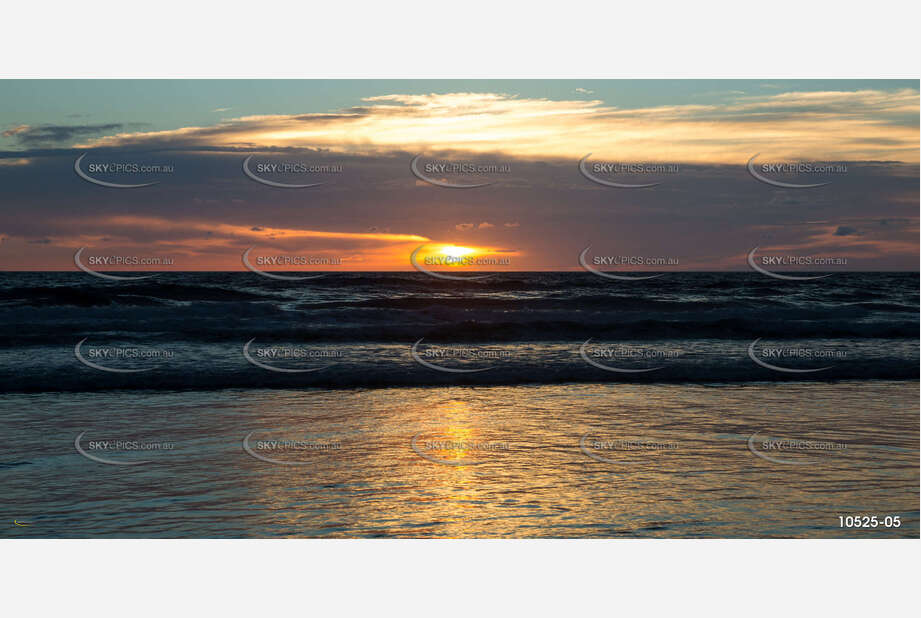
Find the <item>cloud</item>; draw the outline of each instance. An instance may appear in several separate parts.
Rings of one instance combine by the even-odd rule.
[[[580,87],[579,87],[575,89],[575,92],[582,94],[594,94],[594,91]]]
[[[18,125],[2,132],[2,136],[7,137],[11,137],[28,132],[30,129],[30,125]]]
[[[487,229],[496,227],[492,224],[484,221],[478,224],[472,223],[463,223],[455,225],[455,229],[459,231],[466,231],[480,229]]]
[[[116,215],[112,216],[91,216],[61,217],[46,223],[44,228],[54,228],[47,236],[31,237],[21,234],[10,236],[25,245],[48,247],[71,254],[75,248],[85,246],[91,254],[96,251],[135,253],[139,255],[172,256],[180,268],[193,268],[208,264],[224,269],[239,267],[240,254],[245,248],[254,247],[258,253],[275,250],[289,253],[334,256],[346,262],[361,262],[386,269],[403,268],[413,247],[432,240],[426,236],[414,234],[349,232],[283,227],[254,226],[224,223],[216,223],[212,220],[183,219],[141,215]]]
[[[396,242],[426,242],[429,238],[414,234],[397,234],[373,232],[362,233],[329,231],[294,228],[276,228],[264,226],[249,226],[200,221],[180,221],[157,217],[128,215],[118,215],[99,219],[96,223],[105,225],[108,229],[135,228],[158,232],[165,235],[179,233],[187,234],[191,232],[212,234],[224,238],[250,241],[267,239],[298,241],[309,239],[326,239],[391,243]]]
[[[107,191],[81,181],[72,171],[74,153],[35,157],[30,165],[0,168],[5,208],[0,208],[0,234],[10,238],[0,252],[0,269],[73,269],[73,253],[79,245],[111,254],[176,256],[177,268],[241,270],[240,252],[253,245],[255,254],[295,252],[342,257],[365,270],[407,270],[409,254],[423,242],[516,248],[516,270],[580,270],[577,257],[586,246],[611,255],[651,255],[680,257],[680,269],[749,269],[744,254],[759,243],[767,250],[792,246],[791,253],[850,257],[849,270],[916,270],[918,254],[918,166],[855,163],[829,186],[809,191],[780,191],[765,187],[744,172],[744,166],[685,166],[653,191],[614,191],[584,180],[573,161],[514,162],[516,184],[508,186],[502,178],[492,188],[463,191],[417,188],[408,165],[411,155],[343,158],[345,171],[335,182],[305,191],[277,191],[250,180],[240,171],[244,154],[205,152],[170,154],[170,162],[183,172],[147,191]],[[861,235],[834,235],[839,226],[855,228]],[[325,154],[316,152],[299,160],[321,161]],[[796,197],[796,201],[770,201],[772,195]],[[354,236],[394,231],[400,236]],[[29,244],[28,240],[48,238],[51,244]],[[455,230],[457,224],[466,224],[470,231]],[[481,222],[496,226],[480,231]]]
[[[221,107],[210,110],[215,113],[230,111],[233,108],[229,107]]]
[[[477,154],[496,153],[525,158],[580,158],[588,153],[613,161],[646,161],[737,164],[760,152],[764,160],[849,160],[918,161],[918,91],[910,89],[891,91],[882,90],[798,92],[733,97],[720,104],[689,104],[623,109],[595,100],[559,100],[526,98],[496,93],[394,94],[365,98],[362,105],[323,113],[246,116],[225,120],[210,126],[190,126],[166,131],[118,133],[82,142],[79,147],[132,147],[186,149],[327,149],[334,153],[359,154],[435,151],[454,151]]]
[[[835,236],[848,236],[859,235],[860,233],[856,228],[849,226],[838,226],[834,233]]]
[[[122,129],[126,126],[120,123],[106,123],[108,124],[84,125],[40,125],[36,126],[20,125],[2,132],[2,136],[14,139],[20,146],[31,147],[66,143],[71,141]]]

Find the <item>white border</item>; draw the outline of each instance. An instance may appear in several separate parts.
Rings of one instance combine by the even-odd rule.
[[[918,541],[603,541],[309,541],[10,541],[2,544],[5,615],[66,616],[130,615],[134,617],[318,615],[377,616],[594,616],[656,616],[685,615],[765,617],[790,616],[879,616],[909,614],[916,586]]]
[[[474,0],[435,3],[430,1],[319,3],[285,0],[262,3],[157,0],[146,2],[102,0],[91,3],[5,3],[3,11],[4,30],[0,42],[0,77],[297,78],[726,78],[921,78],[917,50],[918,3],[879,0],[869,5],[788,0],[755,3],[732,0],[698,0],[694,2],[620,2],[589,0],[570,4],[515,1]]]

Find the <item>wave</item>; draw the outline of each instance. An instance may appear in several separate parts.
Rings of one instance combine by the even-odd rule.
[[[56,305],[82,307],[106,306],[120,304],[131,306],[162,306],[174,301],[238,301],[277,300],[285,298],[276,294],[252,292],[215,286],[187,285],[165,283],[148,283],[144,282],[102,286],[39,286],[0,288],[0,304],[7,306],[45,306]]]
[[[440,322],[433,320],[408,319],[395,323],[392,316],[370,316],[366,323],[335,321],[336,316],[316,317],[312,320],[278,311],[267,313],[250,311],[240,310],[231,328],[227,318],[220,315],[202,315],[194,318],[179,314],[152,316],[126,315],[116,318],[57,321],[34,325],[32,329],[6,324],[0,326],[0,349],[28,345],[71,345],[84,337],[116,339],[138,343],[149,341],[219,342],[253,338],[301,342],[398,342],[413,341],[423,337],[445,342],[500,342],[583,341],[589,338],[604,338],[614,341],[672,339],[736,339],[750,341],[757,338],[790,339],[804,338],[917,340],[919,324],[916,319],[877,321],[856,321],[848,319],[802,320],[773,320],[757,316],[684,319],[645,318],[641,316],[623,317],[617,319],[569,315],[567,319],[547,319],[543,317],[518,315],[511,319],[495,321],[467,320]]]
[[[650,311],[712,310],[734,308],[746,308],[793,307],[790,303],[777,299],[743,299],[699,300],[640,298],[633,296],[609,295],[591,295],[577,296],[562,294],[541,298],[475,297],[464,296],[436,297],[428,295],[301,303],[296,308],[307,310],[341,308],[423,310],[431,310],[443,308],[464,310],[487,309],[515,311],[529,311],[563,309],[573,311],[588,309],[635,310]]]
[[[498,363],[488,371],[466,374],[446,374],[417,365],[410,360],[379,363],[338,363],[320,372],[300,374],[278,374],[252,366],[211,368],[189,365],[130,375],[109,374],[83,368],[61,371],[58,367],[33,370],[27,375],[13,376],[0,372],[0,388],[8,392],[88,392],[130,390],[153,390],[198,391],[232,389],[339,389],[435,386],[549,384],[564,383],[686,383],[803,382],[833,382],[843,380],[919,380],[918,359],[887,358],[866,362],[842,362],[823,372],[800,374],[785,374],[758,367],[746,359],[689,363],[676,362],[652,372],[628,374],[610,373],[578,361],[543,363]]]

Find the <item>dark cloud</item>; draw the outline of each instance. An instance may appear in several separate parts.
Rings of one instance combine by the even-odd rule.
[[[3,137],[13,138],[22,146],[31,147],[43,145],[66,143],[75,139],[100,135],[125,129],[129,126],[119,123],[106,123],[108,124],[85,125],[40,125],[36,126],[22,125],[6,130],[2,132]]]
[[[596,254],[676,256],[687,269],[746,269],[745,253],[768,238],[771,245],[808,254],[828,252],[853,258],[854,269],[897,269],[917,268],[917,165],[849,163],[848,173],[822,189],[806,191],[780,190],[755,181],[741,163],[736,166],[682,165],[679,173],[663,177],[661,185],[647,190],[615,190],[592,183],[579,174],[575,160],[533,162],[512,157],[511,173],[490,186],[465,192],[418,184],[408,165],[415,153],[334,156],[344,168],[321,187],[283,192],[253,181],[241,171],[245,151],[220,152],[214,150],[142,153],[126,148],[123,159],[174,164],[176,172],[156,178],[158,185],[131,191],[108,190],[84,181],[72,170],[77,151],[13,152],[16,158],[31,157],[27,165],[0,165],[0,230],[9,240],[0,262],[32,270],[39,266],[72,267],[72,247],[84,245],[144,253],[153,245],[186,255],[184,265],[197,266],[192,253],[216,256],[235,267],[256,233],[260,248],[299,246],[303,249],[363,254],[364,243],[349,239],[286,240],[284,232],[268,238],[273,230],[305,229],[348,233],[385,231],[420,235],[438,242],[500,247],[499,253],[520,252],[512,264],[521,269],[578,268],[578,253],[591,244]],[[329,154],[303,150],[259,154],[269,160],[329,163]],[[137,218],[137,222],[113,223],[119,218]],[[146,220],[177,224],[168,228]],[[110,158],[120,151],[111,148],[104,156]],[[489,220],[495,228],[477,226]],[[201,226],[214,224],[215,233]]]

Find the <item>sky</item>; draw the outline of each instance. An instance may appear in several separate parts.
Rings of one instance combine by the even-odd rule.
[[[658,270],[744,270],[752,247],[766,255],[843,257],[845,270],[916,270],[918,266],[919,85],[917,81],[855,80],[449,80],[177,80],[0,80],[0,270],[74,270],[74,252],[85,246],[84,256],[167,259],[177,270],[242,270],[241,253],[249,248],[265,270],[410,270],[413,250],[424,245],[418,259],[464,254],[483,259],[463,267],[486,270],[580,270],[579,253],[591,246],[589,257],[635,258],[622,269],[643,269],[658,259]],[[118,189],[99,183],[155,185]],[[463,164],[463,172],[441,166]]]

